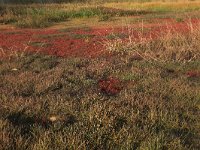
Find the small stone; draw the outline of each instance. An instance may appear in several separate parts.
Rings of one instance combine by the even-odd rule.
[[[49,116],[49,120],[52,122],[58,121],[56,120],[59,119],[55,116],[51,116],[50,118]]]
[[[17,68],[13,68],[12,71],[17,71],[18,69]]]

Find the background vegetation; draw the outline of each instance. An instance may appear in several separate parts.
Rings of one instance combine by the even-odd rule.
[[[66,21],[76,18],[86,18],[97,17],[101,21],[106,21],[111,19],[109,18],[118,17],[135,16],[139,15],[146,16],[146,18],[158,17],[158,15],[162,15],[162,17],[166,17],[170,15],[171,18],[177,14],[182,14],[188,12],[196,11],[200,10],[200,2],[191,1],[193,2],[179,2],[175,3],[169,2],[144,3],[136,3],[132,2],[132,3],[127,2],[119,3],[114,2],[114,3],[108,2],[110,3],[97,3],[93,4],[83,3],[85,4],[79,3],[57,4],[44,4],[46,5],[41,4],[19,5],[12,5],[8,4],[0,6],[0,24],[13,24],[19,27],[39,28],[44,27],[50,26],[55,23]],[[197,18],[200,16],[196,13],[195,16]]]
[[[6,4],[4,3],[9,4],[9,3],[16,4],[24,4],[39,3],[65,3],[80,2],[87,2],[91,3],[91,2],[93,3],[102,2],[100,3],[104,2],[102,3],[107,2],[160,2],[158,1],[167,2],[174,2],[183,1],[181,2],[186,1],[200,1],[198,0],[0,0],[1,5],[2,4]]]

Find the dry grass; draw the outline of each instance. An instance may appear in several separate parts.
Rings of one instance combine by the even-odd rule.
[[[39,54],[33,54],[13,55],[8,59],[1,59],[0,64],[0,147],[2,149],[118,149],[150,149],[154,150],[167,149],[199,149],[200,145],[199,141],[200,135],[200,97],[199,93],[200,89],[200,78],[199,74],[200,68],[199,53],[200,47],[199,42],[200,32],[194,32],[187,35],[168,34],[170,35],[154,41],[134,43],[121,45],[123,48],[123,53],[116,52],[118,47],[113,48],[111,53],[118,54],[108,58],[89,59],[77,58],[59,58],[55,56],[47,56]],[[112,88],[107,81],[111,77],[121,82],[122,89],[116,93],[110,94],[103,92],[99,86],[99,81],[105,81],[107,82],[100,82],[108,84],[108,88]],[[176,57],[172,57],[172,53],[176,53]],[[190,58],[187,57],[186,53],[190,53]]]
[[[130,28],[130,32],[129,36],[119,35],[112,35],[108,37],[104,44],[113,56],[90,59],[78,58],[63,58],[36,53],[28,53],[25,47],[24,52],[13,52],[5,59],[0,59],[0,149],[4,150],[17,149],[23,150],[28,149],[61,150],[72,149],[76,150],[81,149],[127,149],[134,150],[138,149],[161,150],[171,149],[184,150],[196,150],[200,149],[200,92],[200,33],[199,28],[190,26],[190,32],[183,34],[169,31],[164,33],[158,39],[148,39],[143,36],[143,28],[139,40],[134,39]],[[51,12],[49,16],[45,16],[47,12],[43,8],[37,9],[27,8],[36,19],[40,18],[56,18],[60,16],[62,20],[64,10],[69,8],[77,11],[83,7],[79,4],[67,4],[65,5],[58,5],[57,9],[63,8],[59,16],[50,8],[56,5],[48,5]],[[125,3],[115,3],[107,4],[107,3],[100,6],[123,8],[130,4],[130,8],[142,6],[146,10],[153,9],[158,12],[168,11],[172,5],[168,3],[163,4],[161,8],[166,8],[164,11],[156,8],[162,3],[156,3],[157,5],[150,3],[139,4]],[[192,4],[186,8],[177,3],[173,3],[179,12],[190,10],[199,9],[199,4],[194,2],[195,6]],[[17,15],[8,11],[5,17],[11,22]],[[88,16],[88,6],[84,5],[83,8],[87,7],[86,11],[79,12],[77,16]],[[40,20],[34,24],[32,23],[31,16],[27,15],[29,25],[40,25]],[[2,47],[0,50],[0,56],[8,55]],[[42,43],[29,43],[39,45]]]
[[[182,12],[187,11],[198,10],[200,6],[200,2],[198,1],[186,1],[168,2],[163,2],[160,1],[156,2],[147,2],[143,3],[131,2],[133,3],[129,2],[113,3],[105,3],[104,6],[106,7],[110,7],[122,9],[127,10],[148,10],[158,12],[167,12],[171,11],[175,12],[180,11]]]
[[[129,34],[128,36],[124,36],[124,38],[120,38],[120,37],[114,34],[113,33],[114,38],[106,38],[104,44],[107,50],[111,52],[112,53],[123,55],[132,55],[136,54],[146,60],[151,61],[151,60],[161,62],[168,62],[172,61],[177,62],[187,62],[200,59],[200,45],[198,41],[200,40],[200,35],[199,24],[193,25],[192,23],[188,22],[185,33],[175,31],[177,30],[169,26],[167,27],[168,29],[164,29],[158,32],[154,38],[155,35],[150,36],[150,37],[146,35],[143,27],[140,28],[142,28],[139,32],[138,30],[137,37],[135,33],[135,28],[133,28],[129,25],[128,25],[126,30],[128,30]]]

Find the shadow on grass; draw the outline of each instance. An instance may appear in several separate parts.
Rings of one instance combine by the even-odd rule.
[[[49,117],[43,116],[45,117],[38,116],[32,115],[34,116],[30,116],[24,113],[24,110],[18,112],[14,112],[8,115],[6,118],[11,124],[15,127],[21,128],[21,134],[24,135],[31,134],[31,128],[36,125],[36,126],[40,126],[46,129],[48,129],[52,127],[57,123],[61,125],[60,127],[63,128],[67,126],[73,125],[77,120],[75,116],[70,114],[67,115],[62,117]]]

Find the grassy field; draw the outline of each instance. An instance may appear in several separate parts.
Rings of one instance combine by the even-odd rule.
[[[183,2],[160,2],[132,3],[128,2],[114,3],[104,3],[90,4],[86,3],[84,4],[80,3],[56,4],[42,4],[22,5],[18,5],[8,4],[0,6],[0,24],[13,24],[19,27],[32,28],[42,28],[50,26],[53,24],[60,22],[72,20],[75,18],[97,18],[101,21],[108,21],[115,17],[120,17],[137,16],[139,15],[151,19],[152,17],[156,18],[161,17],[169,17],[183,14],[184,13],[198,11],[192,16],[198,18],[199,18],[200,2],[198,1],[187,1]]]
[[[14,36],[24,30],[22,34],[39,30],[40,29],[30,30],[24,28],[44,28],[52,25],[59,22],[64,21],[67,26],[71,23],[70,28],[60,29],[58,25],[59,33],[40,34],[40,38],[50,38],[66,38],[66,32],[73,37],[86,42],[91,38],[89,34],[78,34],[75,29],[84,21],[95,20],[93,26],[99,27],[111,23],[108,18],[129,20],[133,16],[139,16],[138,20],[142,20],[142,27],[138,27],[139,38],[132,38],[132,30],[129,35],[117,34],[108,34],[101,43],[107,54],[92,58],[82,57],[59,57],[55,55],[45,55],[44,53],[14,50],[6,55],[9,49],[4,46],[0,45],[0,60],[0,150],[24,150],[28,149],[39,150],[101,150],[114,149],[141,150],[200,150],[200,48],[200,33],[199,24],[195,27],[188,21],[189,31],[182,32],[171,31],[160,33],[159,37],[150,39],[145,38],[143,25],[149,25],[150,19],[175,18],[175,24],[181,25],[185,18],[193,18],[198,19],[198,14],[200,7],[199,2],[188,2],[164,3],[159,2],[143,3],[102,3],[97,6],[92,4],[55,4],[41,5],[35,4],[27,6],[21,5],[12,5],[0,6],[2,24],[13,24],[23,29],[17,30],[13,29],[9,32],[1,31]],[[42,42],[37,41],[30,43],[39,48]],[[92,29],[84,27],[84,32],[88,32]],[[113,28],[117,21],[113,19]],[[79,18],[81,23],[77,24]]]
[[[199,121],[200,109],[200,71],[200,60],[199,46],[200,32],[198,34],[187,36],[174,37],[173,35],[158,41],[130,45],[121,45],[129,49],[131,48],[135,50],[121,52],[107,44],[113,56],[108,58],[104,57],[94,59],[72,58],[61,58],[54,56],[48,56],[39,54],[17,53],[12,55],[6,60],[1,60],[0,65],[0,86],[1,90],[0,99],[0,130],[1,137],[0,141],[2,149],[148,149],[152,150],[169,149],[199,149],[200,127]],[[164,53],[161,52],[165,49]]]

